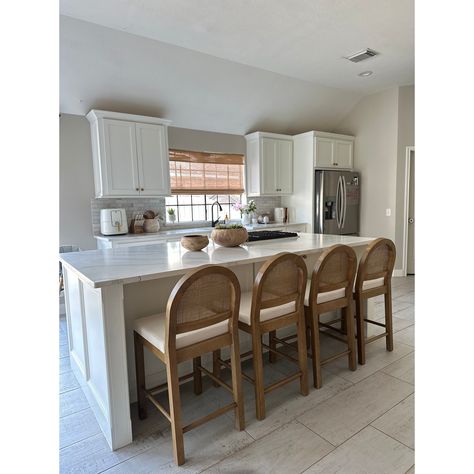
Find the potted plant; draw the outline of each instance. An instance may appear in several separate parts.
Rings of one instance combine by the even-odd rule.
[[[219,223],[213,230],[211,235],[211,239],[217,244],[226,247],[234,247],[238,246],[247,241],[248,237],[248,232],[242,224],[230,224],[224,225]]]
[[[175,209],[173,208],[168,208],[167,211],[170,223],[174,223],[176,219]]]

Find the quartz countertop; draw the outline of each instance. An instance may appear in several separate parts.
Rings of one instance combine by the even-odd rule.
[[[155,233],[151,233],[133,234],[129,233],[120,235],[106,235],[98,234],[94,236],[96,239],[109,241],[142,240],[153,240],[162,237],[162,238],[193,234],[210,234],[214,227],[207,227],[183,228],[166,229],[166,227],[162,227],[160,231]],[[254,231],[298,225],[306,225],[306,223],[299,222],[283,223],[272,222],[267,224],[254,224],[246,225],[245,228],[249,231]]]
[[[242,245],[238,247],[228,248],[219,246],[210,241],[209,245],[201,251],[195,252],[188,251],[181,246],[179,241],[158,243],[140,246],[66,253],[60,254],[60,261],[70,270],[77,274],[83,282],[96,288],[116,284],[124,284],[179,275],[193,268],[206,264],[219,264],[229,267],[263,261],[276,254],[285,251],[301,254],[317,253],[335,244],[344,244],[355,247],[369,244],[375,238],[367,237],[345,236],[321,234],[300,233],[298,237],[251,242]]]

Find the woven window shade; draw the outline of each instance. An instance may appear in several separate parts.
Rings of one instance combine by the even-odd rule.
[[[240,194],[244,193],[243,176],[244,155],[206,153],[176,150],[169,150],[170,168],[171,190],[172,194]]]

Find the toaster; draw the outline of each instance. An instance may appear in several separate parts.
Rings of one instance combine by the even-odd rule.
[[[106,235],[113,235],[128,234],[128,227],[126,213],[125,209],[101,209],[100,214],[100,228],[101,234]]]

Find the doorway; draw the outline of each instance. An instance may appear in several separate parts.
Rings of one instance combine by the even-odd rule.
[[[405,202],[404,225],[404,269],[406,275],[415,275],[415,147],[407,147],[406,151],[405,184]]]

